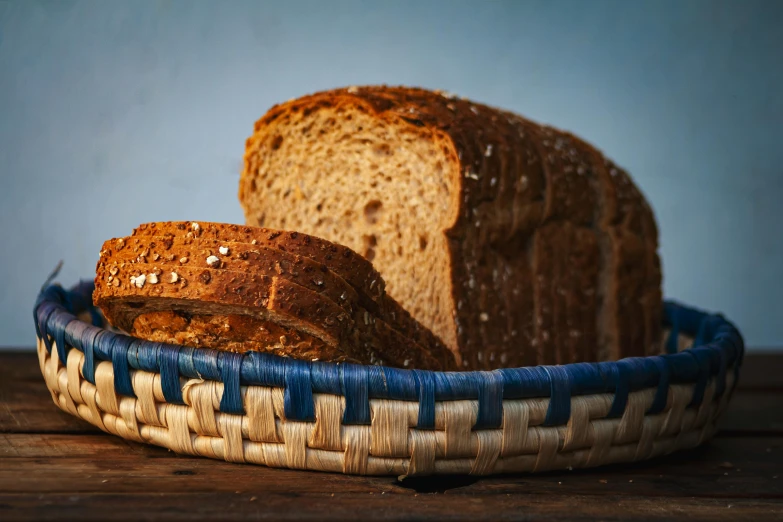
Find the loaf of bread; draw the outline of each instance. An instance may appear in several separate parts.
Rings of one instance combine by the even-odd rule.
[[[97,267],[94,300],[114,326],[146,340],[237,351],[256,350],[311,360],[343,361],[428,369],[450,369],[455,367],[454,357],[437,338],[407,315],[388,313],[392,301],[383,294],[383,281],[365,285],[371,296],[349,284],[327,266],[335,252],[339,252],[340,269],[355,276],[360,272],[351,268],[351,258],[364,267],[366,277],[372,270],[371,265],[353,252],[321,240],[274,231],[209,223],[157,223],[138,227],[133,236],[106,241]]]
[[[388,294],[451,349],[463,368],[476,369],[614,359],[658,352],[662,309],[658,233],[652,209],[627,174],[594,148],[573,135],[535,123],[511,113],[438,92],[400,87],[361,87],[322,92],[275,106],[255,124],[255,132],[247,141],[239,194],[248,225],[296,230],[342,244],[362,254],[378,271],[368,269],[356,258],[349,258],[351,268],[342,274],[335,264],[328,266],[356,288],[365,287],[380,272],[386,280]]]

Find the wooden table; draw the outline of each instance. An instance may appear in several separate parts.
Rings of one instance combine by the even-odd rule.
[[[34,351],[0,352],[0,520],[77,519],[81,520],[224,519],[451,519],[488,520],[513,519],[609,519],[632,520],[686,518],[717,520],[783,520],[783,354],[747,356],[741,381],[717,436],[704,446],[649,462],[589,470],[486,478],[452,477],[409,479],[401,483],[393,477],[372,478],[273,469],[177,455],[162,448],[124,441],[60,411],[52,402],[39,371]]]

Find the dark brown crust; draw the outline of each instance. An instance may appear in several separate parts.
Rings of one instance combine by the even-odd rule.
[[[375,299],[384,294],[385,283],[369,261],[345,246],[335,244],[319,238],[296,232],[273,230],[263,228],[221,223],[181,221],[182,222],[162,222],[142,224],[133,231],[133,236],[187,236],[231,242],[253,243],[282,250],[306,257],[323,264],[358,290]],[[198,230],[194,229],[194,224],[198,224]]]
[[[352,360],[367,364],[388,364],[396,366],[407,366],[424,369],[449,369],[449,360],[438,361],[419,345],[398,335],[382,321],[373,317],[363,309],[358,307],[350,314],[331,300],[282,278],[226,270],[136,263],[114,263],[108,260],[99,263],[96,273],[96,290],[93,296],[95,304],[99,306],[112,324],[126,331],[132,331],[135,318],[142,313],[176,309],[197,314],[234,315],[242,311],[242,315],[251,315],[312,335],[340,352],[335,354],[325,353],[323,360]],[[146,283],[140,288],[130,283],[130,276],[157,274],[158,283]],[[170,283],[172,272],[177,274],[176,283]],[[294,357],[298,354],[293,351],[288,354]]]
[[[657,232],[650,207],[624,172],[607,175],[602,154],[570,134],[536,124],[506,111],[420,89],[379,86],[321,92],[274,107],[256,123],[256,131],[291,113],[346,106],[430,132],[435,130],[452,143],[460,173],[460,204],[457,220],[448,232],[457,345],[452,348],[460,353],[467,368],[486,368],[635,355],[657,346],[660,333],[660,265],[657,252]],[[253,157],[249,148],[239,193],[241,202],[253,197],[248,188],[253,171]],[[576,244],[563,241],[554,230],[563,229]],[[584,263],[599,266],[579,272]],[[491,360],[494,353],[501,353],[505,360]],[[572,257],[566,264],[550,264]]]

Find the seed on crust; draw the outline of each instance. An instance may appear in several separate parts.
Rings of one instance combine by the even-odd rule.
[[[145,274],[142,274],[138,276],[131,276],[130,281],[130,283],[138,288],[143,288],[147,278]]]

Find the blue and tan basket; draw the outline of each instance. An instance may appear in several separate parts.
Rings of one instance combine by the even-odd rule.
[[[159,445],[180,453],[278,467],[373,475],[422,475],[440,473],[487,474],[586,467],[645,459],[696,446],[715,433],[716,421],[727,405],[738,378],[744,350],[740,333],[726,319],[669,302],[665,304],[666,355],[609,362],[507,369],[484,372],[436,372],[294,360],[261,353],[239,354],[148,342],[104,329],[101,314],[91,305],[92,283],[83,282],[69,291],[53,284],[41,292],[34,310],[40,366],[56,406],[106,431],[127,439]]]

